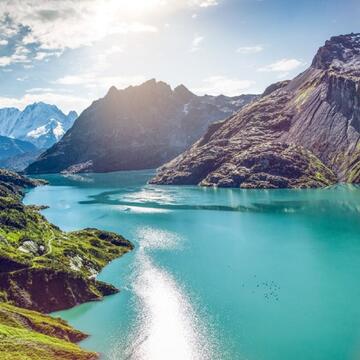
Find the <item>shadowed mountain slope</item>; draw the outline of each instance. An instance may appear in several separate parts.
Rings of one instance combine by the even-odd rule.
[[[207,128],[212,122],[226,118],[254,99],[255,95],[244,95],[232,98],[223,96],[197,96],[189,91],[185,86],[181,85],[172,90],[166,83],[151,80],[141,85],[121,90],[112,87],[104,98],[96,101],[82,113],[73,126],[64,136],[61,141],[41,155],[38,160],[28,167],[27,173],[86,172],[84,171],[106,172],[120,170],[131,170],[151,168],[157,167],[176,156],[190,146],[205,133]]]

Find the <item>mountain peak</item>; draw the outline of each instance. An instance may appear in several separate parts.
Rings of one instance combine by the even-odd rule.
[[[0,109],[0,135],[31,142],[32,143],[39,148],[48,148],[58,141],[63,134],[72,126],[77,116],[76,112],[72,111],[67,115],[66,115],[55,105],[48,104],[44,102],[40,101],[27,105],[23,111],[15,110],[10,112],[6,109]]]
[[[140,85],[138,86],[145,87],[150,86],[154,86],[158,83],[157,82],[155,78],[151,78],[153,79],[150,79],[146,81]]]
[[[78,115],[76,111],[73,110],[69,112],[67,116],[68,118],[75,119],[79,116]]]
[[[193,98],[194,96],[195,98],[195,94],[192,93],[187,87],[182,84],[181,84],[174,89],[174,94],[183,101],[186,102],[187,102]]]
[[[290,81],[279,82],[268,87],[261,98],[244,107],[240,111],[223,122],[213,123],[203,137],[184,152],[161,167],[150,183],[154,184],[193,185],[245,188],[324,187],[337,182],[360,183],[360,156],[359,147],[360,131],[359,94],[360,76],[360,34],[351,34],[333,37],[322,46],[315,57],[311,68]]]
[[[119,91],[116,87],[117,86],[112,85],[109,89],[106,95],[104,96],[107,97],[113,97],[117,95]]]
[[[79,116],[74,125],[56,145],[47,151],[26,170],[30,173],[43,173],[67,171],[75,166],[77,171],[88,171],[89,167],[78,169],[78,164],[91,164],[91,171],[98,172],[125,170],[137,170],[154,168],[173,158],[192,144],[202,136],[210,124],[230,116],[252,100],[252,95],[240,102],[237,98],[229,98],[205,97],[193,95],[183,84],[173,90],[169,85],[164,82],[151,79],[142,84],[117,90],[113,88],[109,90],[110,94],[101,99],[96,101]]]
[[[163,91],[167,93],[168,93],[172,91],[170,85],[169,86],[166,82],[160,81],[158,81],[154,78],[147,81],[140,85],[139,84],[139,88],[155,90]]]
[[[351,34],[335,36],[326,41],[324,46],[319,49],[312,63],[312,67],[317,69],[326,70],[331,68],[338,71],[344,72],[348,72],[356,68],[358,69],[360,62],[360,34],[351,33]]]

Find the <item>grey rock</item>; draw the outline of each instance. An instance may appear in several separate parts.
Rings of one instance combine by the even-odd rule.
[[[322,187],[338,182],[360,183],[360,34],[351,34],[331,38],[318,52],[310,68],[291,81],[278,83],[268,88],[260,99],[246,106],[228,120],[210,127],[206,135],[184,153],[159,169],[157,175],[150,182],[156,184],[198,184],[208,186],[255,188],[277,188]]]

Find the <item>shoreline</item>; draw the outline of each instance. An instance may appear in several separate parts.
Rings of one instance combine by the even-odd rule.
[[[28,191],[23,191],[44,184],[5,170],[0,170],[0,200],[1,204],[0,213],[0,252],[0,287],[0,312],[0,333],[5,332],[6,345],[4,349],[4,357],[8,352],[11,359],[13,348],[21,353],[15,356],[29,356],[28,352],[35,351],[38,357],[46,358],[68,359],[70,355],[77,359],[96,359],[100,356],[81,348],[77,343],[90,335],[74,330],[64,319],[50,315],[57,311],[70,309],[86,302],[103,300],[105,296],[120,292],[115,286],[95,279],[99,272],[112,261],[133,250],[134,245],[123,237],[115,233],[89,228],[77,231],[65,232],[55,225],[51,224],[40,212],[44,206],[25,205],[23,201]],[[33,338],[34,346],[19,347],[13,344],[16,338],[15,334],[23,330],[22,336]],[[29,321],[39,318],[52,324],[45,327],[38,327],[37,320]],[[14,321],[14,317],[18,317],[23,314],[25,326]],[[76,333],[78,337],[71,337],[71,333]]]

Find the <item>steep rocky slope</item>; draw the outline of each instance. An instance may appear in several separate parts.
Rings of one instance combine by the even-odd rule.
[[[21,153],[2,159],[0,159],[0,168],[4,168],[10,170],[18,172],[22,172],[27,166],[33,162],[40,156],[43,151],[43,150],[36,148],[32,150],[27,152]]]
[[[291,81],[274,84],[265,91],[261,99],[248,105],[225,122],[218,123],[211,126],[205,136],[187,151],[159,169],[158,174],[151,182],[157,184],[192,184],[255,188],[315,187],[324,186],[337,182],[360,183],[360,34],[351,34],[331,38],[317,53],[310,68]]]
[[[39,156],[41,151],[36,146],[29,142],[7,137],[0,136],[0,167],[20,171],[26,167]]]
[[[247,95],[231,98],[223,96],[197,96],[190,92],[185,86],[181,85],[173,90],[167,84],[151,80],[141,85],[121,90],[112,87],[104,98],[94,102],[91,106],[82,113],[73,126],[65,135],[62,140],[47,151],[35,162],[28,167],[27,173],[51,173],[64,171],[73,172],[83,172],[87,171],[104,172],[119,170],[126,170],[154,168],[169,160],[183,151],[204,134],[209,124],[213,122],[227,117],[254,99],[254,95]]]
[[[31,152],[37,151],[37,147],[31,143],[26,141],[19,140],[12,138],[1,136],[0,137],[0,161],[16,156],[25,154]]]
[[[134,246],[121,236],[114,233],[91,229],[66,233],[48,222],[39,212],[41,208],[34,206],[25,206],[21,201],[24,189],[42,184],[44,182],[32,180],[6,170],[0,170],[0,337],[1,355],[9,359],[17,358],[66,359],[96,359],[98,355],[83,351],[72,343],[83,339],[85,335],[71,328],[61,320],[54,319],[26,309],[34,310],[45,313],[68,308],[87,301],[100,299],[104,296],[116,293],[117,289],[111,285],[95,280],[97,273],[110,261],[130,251]]]

